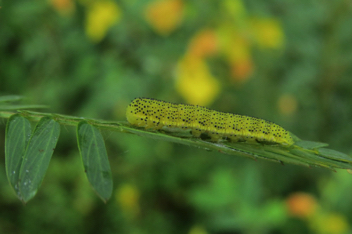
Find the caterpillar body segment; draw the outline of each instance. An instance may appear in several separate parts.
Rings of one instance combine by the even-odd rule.
[[[209,136],[211,141],[217,142],[222,139],[226,139],[235,142],[241,141],[252,142],[265,142],[274,143],[286,146],[292,145],[294,141],[289,132],[277,124],[261,119],[252,117],[229,113],[220,112],[199,106],[180,104],[176,104],[148,98],[135,98],[129,105],[126,111],[126,116],[129,123],[135,126],[158,130],[165,126],[172,128],[178,128],[186,130],[190,129],[192,133],[195,137],[200,137],[203,133]]]

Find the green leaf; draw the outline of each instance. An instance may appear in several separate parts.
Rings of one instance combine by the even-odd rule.
[[[15,114],[10,117],[7,123],[6,129],[5,144],[5,159],[6,171],[7,177],[9,181],[17,196],[22,200],[21,194],[19,190],[19,179],[20,169],[27,144],[30,138],[31,134],[31,125],[29,121],[25,118],[19,115],[20,114]]]
[[[172,142],[200,148],[207,150],[215,150],[222,153],[238,156],[244,156],[256,159],[259,158],[281,163],[287,163],[311,167],[312,166],[322,167],[334,170],[334,168],[348,169],[352,169],[352,158],[349,156],[336,151],[324,151],[326,150],[318,147],[324,147],[324,143],[311,142],[307,141],[302,143],[305,148],[295,144],[302,141],[300,139],[292,134],[297,142],[292,146],[288,147],[277,145],[257,144],[242,142],[224,142],[216,143],[202,140],[198,138],[184,137],[188,135],[185,133],[181,136],[180,132],[174,132],[150,131],[125,124],[117,127],[123,130],[121,131],[132,133],[140,136],[153,138],[160,140],[164,140]]]
[[[113,122],[90,119],[88,121],[91,126],[108,130],[134,134],[145,137],[177,143],[199,148],[207,151],[212,150],[229,155],[249,157],[255,159],[259,158],[281,163],[289,163],[306,166],[315,166],[333,169],[339,168],[342,169],[352,169],[352,158],[348,155],[339,152],[323,148],[328,144],[317,142],[303,141],[293,134],[289,133],[294,138],[295,144],[290,146],[284,146],[277,144],[254,143],[250,144],[243,142],[227,142],[229,141],[213,142],[205,141],[204,139],[196,138],[188,131],[180,129],[172,130],[174,129],[148,130],[132,126],[128,123],[123,121]],[[45,116],[53,118],[61,124],[75,126],[82,121],[82,118],[64,115],[26,111],[19,112],[24,116],[34,121],[38,121],[41,117]],[[9,118],[13,113],[4,112],[0,112],[0,117]]]
[[[322,156],[333,160],[340,161],[348,162],[348,163],[352,164],[352,157],[346,154],[339,152],[335,150],[324,148],[320,148],[322,149],[318,149],[319,154]]]
[[[37,124],[35,129],[29,141],[22,163],[20,170],[19,179],[19,190],[21,194],[22,199],[25,203],[35,196],[36,193],[39,188],[47,169],[52,155],[57,143],[60,132],[60,125],[56,121],[49,117],[43,117]]]
[[[105,202],[111,197],[113,186],[113,184],[110,166],[103,138],[99,130],[95,127],[89,124],[85,121],[81,121],[78,125],[77,130],[77,137],[79,150],[81,155],[85,171],[88,179],[94,189],[102,200]]]
[[[5,96],[1,96],[0,99],[0,103],[3,102],[12,102],[21,100],[23,98],[22,96],[14,95],[9,95]]]
[[[16,104],[7,104],[9,103],[19,101],[23,99],[23,97],[21,96],[13,95],[9,95],[7,96],[0,96],[0,110],[3,111],[7,111],[25,109],[33,109],[48,108],[48,106],[44,105],[30,105],[26,104],[22,105]]]
[[[328,145],[327,143],[316,142],[312,141],[304,141],[303,140],[295,142],[295,146],[296,145],[303,148],[308,149],[315,149],[325,147],[329,146]]]
[[[0,105],[0,110],[7,111],[11,110],[28,109],[37,109],[48,108],[48,106],[44,105]]]
[[[332,170],[335,170],[332,168],[343,168],[352,169],[351,165],[345,164],[347,163],[332,160],[322,157],[321,156],[302,148],[294,148],[290,150],[290,152],[303,160],[307,162],[312,166],[318,166],[328,168]]]

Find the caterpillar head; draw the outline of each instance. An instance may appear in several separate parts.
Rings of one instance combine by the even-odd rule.
[[[140,126],[144,125],[143,123],[147,117],[147,113],[144,111],[143,99],[139,98],[135,98],[128,106],[126,112],[126,116],[127,120],[130,124]]]

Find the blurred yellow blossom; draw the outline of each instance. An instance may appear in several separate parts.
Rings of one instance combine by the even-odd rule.
[[[283,47],[284,41],[284,35],[283,30],[281,26],[281,22],[276,19],[272,18],[256,18],[251,20],[252,30],[253,30],[254,38],[260,47],[265,48],[272,48],[274,49]]]
[[[233,35],[228,42],[230,44],[224,45],[225,47],[223,52],[228,56],[229,61],[235,62],[244,60],[248,60],[251,59],[251,50],[249,41],[245,38],[238,35]]]
[[[347,220],[346,217],[340,214],[335,213],[332,213],[328,214],[321,214],[316,217],[312,224],[312,228],[317,232],[315,233],[324,234],[341,234],[348,233],[348,232],[350,228]]]
[[[98,42],[102,40],[106,36],[108,29],[119,21],[121,17],[121,12],[119,6],[113,1],[96,1],[88,5],[88,12],[86,20],[86,32],[89,38],[94,42]]]
[[[217,31],[219,40],[219,46],[221,51],[227,58],[230,62],[235,62],[241,60],[246,60],[250,58],[251,58],[251,42],[245,33],[242,33],[235,29],[233,27],[231,24],[224,24],[219,27]]]
[[[296,192],[298,193],[291,194],[287,199],[287,204],[289,213],[293,216],[304,218],[310,217],[316,212],[317,206],[317,202],[315,198],[311,195],[306,193],[300,192]]]
[[[158,0],[153,2],[148,5],[145,11],[145,16],[147,20],[156,32],[160,34],[165,36],[171,33],[182,21],[184,4],[181,0]]]
[[[178,91],[186,100],[189,104],[207,105],[214,101],[220,90],[220,85],[217,79],[213,77],[208,68],[206,63],[201,59],[198,58],[198,57],[187,55],[179,62],[178,67],[177,74],[176,87]]]
[[[85,216],[94,210],[94,202],[95,198],[94,194],[90,193],[91,187],[87,182],[85,177],[82,175],[75,177],[75,184],[73,192],[75,195],[74,194],[74,199],[72,203],[73,208]]]
[[[205,234],[209,233],[204,229],[205,228],[199,225],[195,225],[193,226],[192,226],[189,232],[189,234]]]
[[[325,222],[325,233],[330,234],[339,234],[346,233],[349,229],[349,225],[347,220],[345,216],[338,214],[330,214],[327,218]]]
[[[237,22],[240,21],[245,20],[246,12],[245,6],[241,0],[224,0],[223,2],[222,0],[224,10],[227,11],[232,18],[233,19],[237,20]]]
[[[202,58],[216,53],[217,51],[217,37],[215,31],[213,30],[207,29],[209,30],[204,30],[197,33],[193,38],[190,43],[188,50],[188,52],[194,56]]]
[[[250,39],[246,38],[245,34],[241,34],[235,30],[229,25],[224,24],[219,30],[220,45],[221,49],[221,53],[225,55],[230,65],[231,69],[231,74],[234,81],[239,82],[243,82],[247,80],[253,72],[254,66],[252,59],[251,52],[251,48]]]
[[[123,184],[117,189],[115,193],[115,197],[117,202],[120,206],[123,211],[128,215],[134,216],[138,214],[140,210],[139,203],[139,198],[140,196],[138,188],[131,184]]]
[[[75,6],[73,2],[73,0],[50,0],[51,3],[54,8],[61,14],[65,16],[67,15],[71,15],[74,11],[75,10]]]
[[[281,96],[278,101],[278,106],[281,113],[285,115],[290,115],[296,112],[298,104],[297,105],[297,100],[293,95],[287,94],[285,94]]]

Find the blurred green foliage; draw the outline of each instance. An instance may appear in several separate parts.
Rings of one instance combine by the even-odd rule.
[[[0,16],[0,94],[26,95],[28,103],[50,105],[51,112],[109,120],[124,120],[126,106],[134,97],[145,96],[173,102],[198,103],[220,111],[231,112],[259,117],[274,121],[303,139],[330,143],[331,148],[351,154],[352,110],[352,4],[346,0],[328,1],[252,0],[196,1],[166,0],[162,2],[134,0],[106,1],[82,0],[64,0],[32,1],[1,1]],[[231,157],[215,152],[207,152],[179,145],[117,133],[103,132],[114,179],[113,198],[105,205],[97,198],[88,183],[80,160],[73,127],[63,127],[59,141],[41,188],[35,198],[25,206],[18,201],[6,179],[4,161],[4,146],[5,120],[1,120],[0,133],[0,233],[188,233],[192,234],[263,233],[351,233],[352,211],[352,176],[343,170],[335,173],[323,169],[307,168]]]

